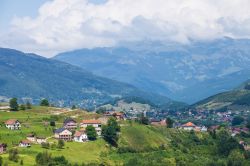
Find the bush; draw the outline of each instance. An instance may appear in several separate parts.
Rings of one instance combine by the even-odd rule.
[[[41,147],[47,149],[51,148],[50,147],[50,144],[45,142],[46,143],[42,142],[44,143],[41,143]]]
[[[50,126],[55,127],[56,125],[55,121],[50,121]]]
[[[242,154],[237,150],[233,150],[235,151],[232,151],[228,157],[228,166],[239,166],[243,165],[243,162],[245,159],[243,155],[244,154]]]
[[[10,149],[9,152],[9,160],[11,161],[18,162],[19,157],[18,153],[19,154],[18,150],[15,148],[14,149]]]
[[[57,148],[62,149],[63,148],[65,144],[63,140],[58,140]]]
[[[49,164],[51,161],[51,154],[50,154],[46,151],[42,153],[38,153],[36,157],[36,162],[37,166],[40,166],[49,165]]]

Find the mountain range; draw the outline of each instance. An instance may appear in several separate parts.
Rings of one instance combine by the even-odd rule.
[[[149,41],[129,43],[123,43],[115,47],[86,49],[75,50],[58,54],[54,59],[69,63],[90,71],[97,75],[131,84],[147,92],[153,92],[173,99],[191,104],[215,94],[227,91],[232,89],[250,78],[250,40],[246,39],[239,39],[223,38],[211,41],[192,41],[188,44],[170,43],[165,43],[157,41]]]
[[[174,102],[166,97],[156,94],[142,91],[129,84],[123,83],[95,75],[81,68],[62,62],[52,59],[48,59],[40,56],[11,49],[4,48],[0,48],[0,94],[1,98],[5,97],[9,98],[14,97],[21,99],[32,99],[34,103],[38,103],[43,98],[47,98],[56,105],[68,106],[73,104],[77,104],[82,107],[88,108],[96,106],[115,100],[119,98],[132,96],[142,98],[158,104],[171,104]]]

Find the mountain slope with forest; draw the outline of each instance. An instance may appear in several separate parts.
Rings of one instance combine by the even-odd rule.
[[[215,94],[233,89],[236,86],[250,78],[250,40],[244,39],[236,39],[225,38],[212,41],[192,41],[188,44],[184,45],[176,43],[168,43],[147,41],[135,43],[129,43],[121,44],[117,46],[108,48],[81,49],[62,53],[53,58],[59,60],[79,66],[101,76],[106,76],[112,79],[124,82],[129,83],[143,90],[156,93],[181,101],[189,103],[194,103]]]
[[[133,96],[143,97],[144,98],[150,100],[155,103],[161,104],[172,103],[172,101],[166,97],[165,97],[151,93],[144,92],[128,84],[97,76],[78,67],[66,63],[51,59],[44,58],[34,54],[28,54],[15,50],[3,48],[0,48],[0,96],[24,98],[31,98],[35,103],[39,102],[41,98],[47,98],[55,104],[66,105],[78,104],[79,106],[90,107],[108,102],[120,97]]]
[[[193,106],[197,108],[205,109],[209,109],[220,110],[232,107],[250,107],[250,81],[247,81],[241,85],[233,90],[217,94],[194,104]]]

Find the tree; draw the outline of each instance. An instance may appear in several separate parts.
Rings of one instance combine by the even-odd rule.
[[[40,106],[49,106],[49,101],[46,99],[42,99],[40,103]]]
[[[119,130],[120,132],[120,127],[117,122],[114,118],[110,118],[107,124],[107,125],[102,126],[102,135],[105,141],[106,141],[113,146],[117,146],[117,142],[119,138],[118,135]]]
[[[26,104],[26,108],[29,109],[33,108],[32,107],[31,103],[28,101]]]
[[[9,160],[11,161],[18,162],[19,157],[18,153],[19,154],[18,150],[15,148],[14,149],[10,149],[9,152]]]
[[[68,160],[65,160],[67,159],[63,156],[58,156],[60,157],[56,157],[52,158],[52,162],[51,165],[54,166],[68,166],[69,165]]]
[[[39,166],[49,165],[49,164],[51,161],[51,154],[50,154],[46,151],[42,153],[38,153],[36,157],[36,164]]]
[[[242,166],[245,159],[243,154],[239,153],[241,152],[237,150],[233,150],[228,157],[228,166]]]
[[[244,123],[244,118],[240,116],[237,116],[233,118],[232,123],[233,126],[240,125],[243,121]]]
[[[173,126],[174,120],[173,120],[169,117],[167,117],[166,122],[168,128],[172,128]]]
[[[3,164],[3,159],[0,155],[0,166],[4,165]]]
[[[77,108],[76,107],[74,104],[71,109],[73,110]]]
[[[113,118],[113,117],[109,119],[107,125],[109,126],[113,126],[111,127],[115,128],[116,132],[120,132],[120,127],[118,123],[115,118]]]
[[[89,126],[87,126],[86,129],[86,133],[87,135],[89,140],[96,140],[97,136],[97,134],[95,128],[91,125]]]
[[[47,149],[49,149],[50,145],[49,143],[43,142],[42,144],[41,142],[41,147]]]
[[[98,114],[102,114],[106,112],[108,110],[104,107],[101,107],[97,109],[96,112]]]
[[[147,125],[149,124],[149,119],[147,117],[141,116],[140,121],[138,121],[142,124]]]
[[[250,116],[248,116],[246,120],[246,126],[249,130],[250,128]]]
[[[23,160],[21,160],[20,163],[20,165],[23,165]]]
[[[222,155],[228,156],[230,152],[234,149],[236,149],[240,147],[237,141],[238,140],[236,140],[230,136],[230,135],[225,129],[221,129],[218,133],[216,137],[217,137],[218,141],[217,142],[218,152]]]
[[[56,125],[55,121],[50,121],[50,126],[55,127]]]
[[[63,140],[58,140],[57,148],[58,147],[60,149],[62,149],[63,148],[65,144]]]
[[[18,111],[18,107],[17,98],[12,98],[13,99],[10,99],[9,103],[10,107],[10,110],[13,111]]]
[[[21,109],[19,110],[25,110],[26,108],[24,104],[21,104],[19,108]]]

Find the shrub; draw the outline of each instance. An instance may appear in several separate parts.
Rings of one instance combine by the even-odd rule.
[[[19,154],[18,150],[15,148],[14,149],[10,149],[9,152],[9,160],[11,161],[18,162],[19,157],[18,153]]]
[[[47,149],[51,148],[50,147],[50,144],[45,142],[43,142],[42,144],[41,142],[41,147]]]
[[[63,140],[58,140],[57,148],[62,149],[63,148],[65,144]]]

